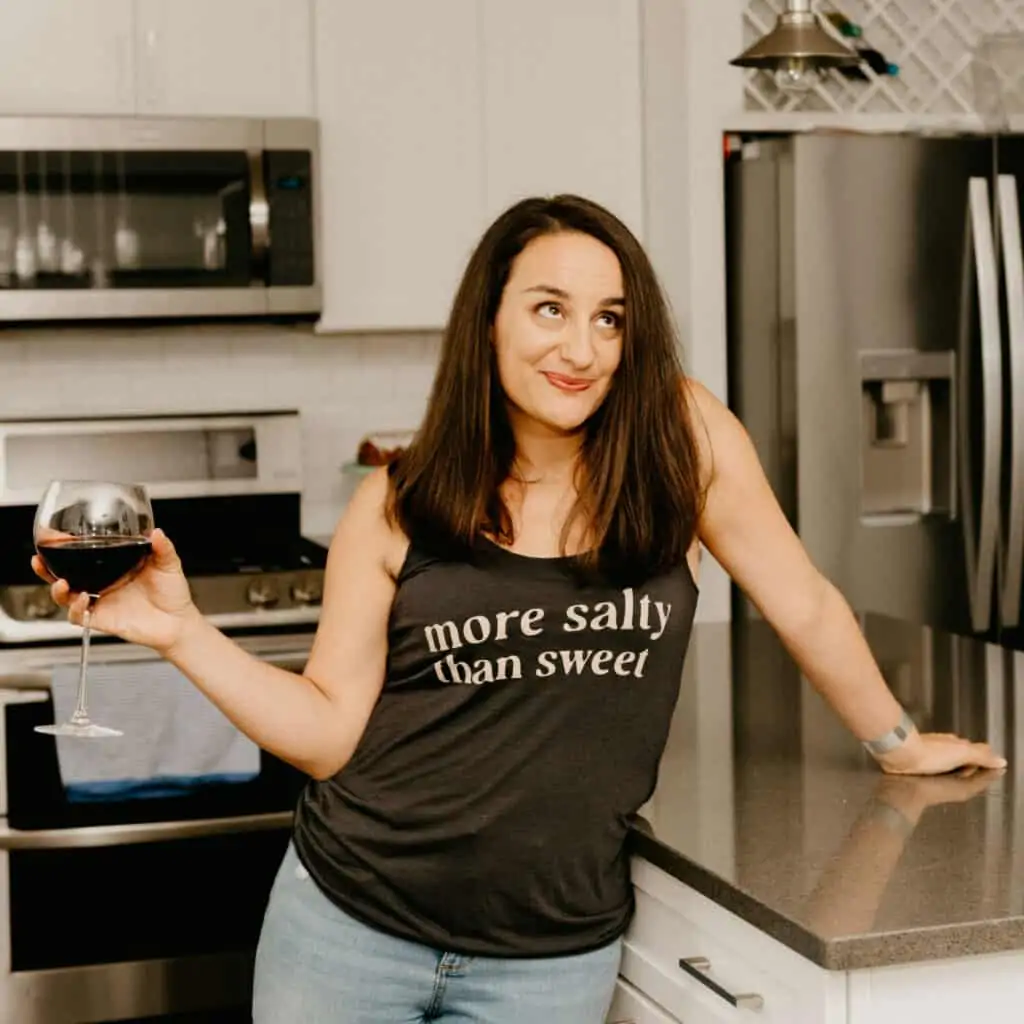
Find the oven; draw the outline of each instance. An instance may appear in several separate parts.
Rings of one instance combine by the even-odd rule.
[[[80,634],[49,601],[48,590],[23,571],[31,549],[31,504],[49,476],[64,477],[72,464],[92,477],[129,479],[149,485],[156,520],[175,541],[198,606],[257,658],[301,672],[315,631],[326,551],[299,529],[298,415],[278,412],[245,416],[167,417],[0,424],[0,652],[0,917],[0,1020],[29,1024],[83,1024],[87,1022],[248,1021],[253,956],[271,883],[288,842],[293,811],[306,778],[267,752],[257,752],[258,769],[243,781],[215,781],[181,791],[77,800],[62,776],[58,739],[35,732],[34,726],[55,721],[55,680],[78,665]],[[119,670],[139,675],[159,663],[153,653],[99,634],[91,645],[90,678]]]
[[[260,316],[315,317],[321,309],[321,284],[317,243],[318,124],[308,119],[85,117],[0,117],[0,320],[11,321],[179,317]]]

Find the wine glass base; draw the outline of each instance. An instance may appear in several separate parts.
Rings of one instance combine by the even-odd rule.
[[[42,725],[34,727],[36,732],[48,735],[68,737],[91,738],[117,737],[125,734],[120,730],[91,723],[79,725],[68,723],[57,725]]]

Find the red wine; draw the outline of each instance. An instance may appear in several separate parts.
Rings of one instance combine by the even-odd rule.
[[[99,594],[139,567],[151,551],[151,542],[143,538],[109,537],[81,537],[39,544],[36,549],[53,576],[66,580],[72,591]]]

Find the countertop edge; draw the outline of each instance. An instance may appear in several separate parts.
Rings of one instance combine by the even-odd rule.
[[[823,939],[725,879],[661,842],[638,826],[633,826],[629,846],[630,854],[643,858],[737,917],[823,969],[838,972],[926,963],[957,958],[1015,952],[1024,956],[1024,916],[992,921],[959,923],[892,932],[880,932],[867,935]]]
[[[838,969],[832,965],[828,945],[800,925],[769,907],[754,897],[658,840],[638,826],[633,826],[628,851],[646,860],[684,884],[689,886],[716,904],[817,965],[831,970]]]

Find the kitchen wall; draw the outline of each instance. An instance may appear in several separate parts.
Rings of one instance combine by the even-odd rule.
[[[339,465],[353,458],[362,435],[380,429],[416,427],[422,415],[439,351],[439,334],[314,335],[309,326],[235,325],[169,326],[86,329],[37,329],[0,332],[0,419],[299,409],[303,425],[303,529],[311,535],[329,533],[353,485],[339,473]]]

